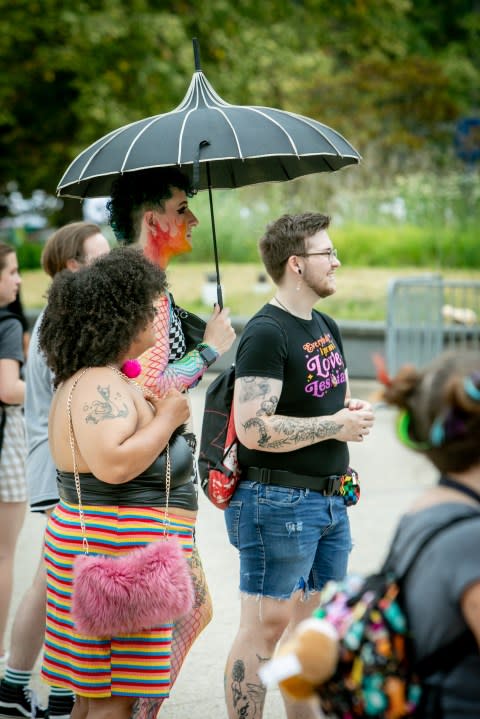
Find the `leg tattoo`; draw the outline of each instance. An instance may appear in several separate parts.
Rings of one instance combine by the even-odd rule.
[[[240,719],[252,719],[262,717],[266,694],[266,689],[260,681],[256,684],[246,681],[245,674],[245,665],[243,661],[239,659],[234,662],[232,670],[231,682],[232,704],[237,717]],[[260,663],[267,661],[256,655]]]

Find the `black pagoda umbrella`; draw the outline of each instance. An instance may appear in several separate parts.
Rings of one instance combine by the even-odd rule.
[[[75,158],[62,177],[57,188],[57,195],[79,199],[109,196],[112,183],[120,174],[164,167],[176,167],[189,177],[194,187],[199,190],[208,189],[219,304],[222,305],[218,256],[212,194],[212,189],[228,189],[266,182],[291,180],[309,174],[335,171],[352,164],[359,164],[361,157],[353,146],[340,134],[331,128],[311,118],[269,107],[232,105],[224,101],[215,91],[201,70],[198,42],[193,39],[195,72],[183,101],[174,110],[131,123],[109,133],[92,144]]]

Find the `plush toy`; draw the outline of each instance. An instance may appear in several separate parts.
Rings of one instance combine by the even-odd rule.
[[[281,646],[272,661],[261,669],[261,680],[268,685],[278,684],[283,693],[293,699],[301,700],[310,698],[314,693],[314,687],[329,679],[334,674],[338,660],[338,635],[334,626],[324,619],[312,617],[300,623],[296,628],[291,638]]]

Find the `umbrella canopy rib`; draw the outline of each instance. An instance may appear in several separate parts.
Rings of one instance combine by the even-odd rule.
[[[203,93],[203,88],[201,88],[202,95],[204,98],[206,106],[214,110],[219,113],[224,119],[229,126],[232,132],[238,151],[240,158],[244,158],[244,154],[242,151],[239,140],[238,135],[232,123],[229,119],[224,110],[219,108],[214,105],[209,105],[207,100]]]
[[[196,72],[193,76],[184,98],[181,102],[172,112],[177,113],[182,111],[188,108],[192,101],[192,98],[195,96],[197,83],[197,76],[203,73]]]
[[[60,181],[57,191],[60,196],[83,198],[109,196],[114,180],[123,174],[164,167],[180,167],[201,190],[240,187],[258,183],[290,180],[312,173],[338,170],[348,165],[360,163],[361,157],[353,146],[338,132],[314,119],[276,108],[254,105],[246,106],[228,103],[218,95],[201,70],[195,70],[181,104],[168,112],[138,120],[108,133],[80,153],[69,165]]]
[[[282,125],[278,122],[272,118],[260,107],[255,106],[251,106],[247,108],[250,112],[260,114],[258,115],[262,116],[269,122],[276,126],[287,139],[289,142],[295,155],[299,157],[298,149],[292,137]],[[265,156],[269,156],[271,154],[277,154],[275,153],[266,153]]]
[[[182,146],[185,128],[187,122],[190,115],[195,109],[195,108],[187,112],[182,122],[179,134],[178,142],[177,164],[182,166],[182,157],[181,159],[182,151]]]
[[[233,107],[232,105],[221,98],[216,92],[203,73],[199,73],[198,83],[202,89],[202,94],[206,95],[210,98],[211,102],[216,104],[220,107]]]
[[[293,113],[287,113],[287,114],[310,127],[316,132],[321,135],[324,140],[332,147],[336,154],[340,155],[341,157],[345,156],[342,153],[330,138],[327,137],[325,133],[320,130],[317,123],[304,116]],[[337,135],[339,135],[346,142],[345,138],[335,131]]]
[[[62,178],[68,175],[71,168],[76,164],[80,162],[81,158],[91,150],[91,146],[81,152],[70,164],[64,174]],[[103,142],[100,149],[107,145],[110,139],[116,136],[126,128],[122,127],[113,131],[107,135],[103,138]],[[92,160],[96,153],[95,152],[88,160],[79,175],[79,181],[82,179],[88,166]]]
[[[134,147],[141,137],[146,132],[154,125],[158,122],[160,118],[171,114],[173,113],[166,113],[165,115],[161,115],[153,116],[147,124],[138,132],[126,150],[125,155],[120,171],[121,175],[124,172],[126,165],[128,159]]]
[[[96,150],[92,153],[79,175],[79,180],[89,179],[85,177],[86,172],[90,165],[97,156],[120,134],[120,130],[124,130],[126,128],[119,128],[121,129],[112,133],[104,138],[104,142],[102,142]]]

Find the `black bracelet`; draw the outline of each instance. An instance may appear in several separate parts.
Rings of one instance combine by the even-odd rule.
[[[196,348],[198,351],[207,368],[211,366],[215,362],[219,355],[211,346],[205,343],[199,343]]]

